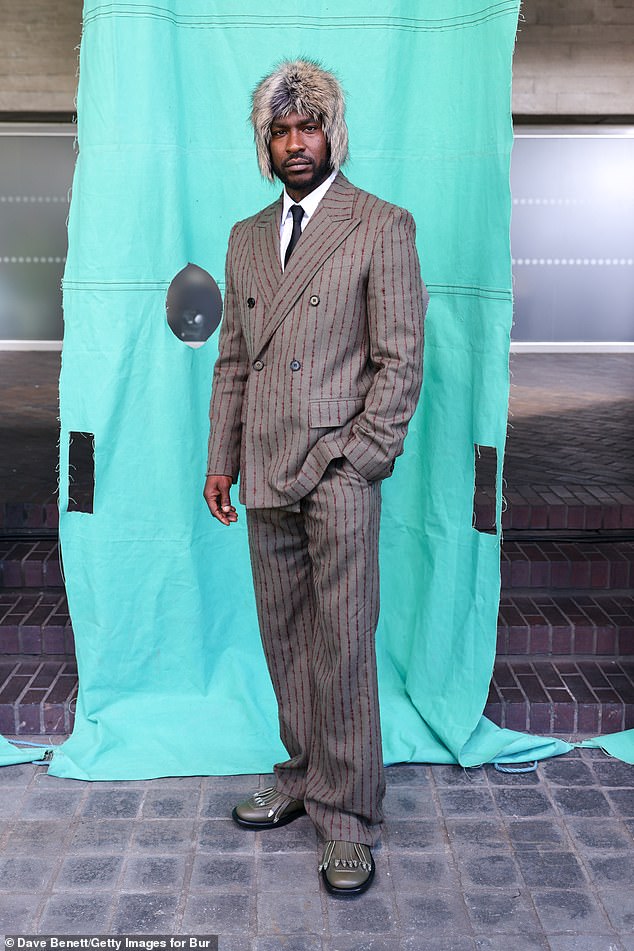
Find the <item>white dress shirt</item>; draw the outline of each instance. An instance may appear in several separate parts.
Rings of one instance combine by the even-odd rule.
[[[295,202],[284,189],[282,215],[280,225],[280,255],[282,270],[284,270],[284,257],[292,235],[293,219],[290,209],[293,205],[300,204],[304,211],[304,215],[301,222],[302,233],[310,219],[314,214],[320,202],[337,175],[337,171],[333,171],[327,179],[299,202]]]

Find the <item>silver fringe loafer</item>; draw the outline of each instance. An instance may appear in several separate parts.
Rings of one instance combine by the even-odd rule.
[[[375,875],[375,864],[369,847],[363,844],[336,840],[326,842],[319,869],[326,888],[330,893],[338,895],[357,895],[363,893],[370,885]]]
[[[232,811],[232,817],[240,826],[256,830],[270,829],[284,826],[305,813],[304,804],[302,800],[291,798],[280,792],[274,787],[268,787],[255,793],[246,800],[238,804]]]

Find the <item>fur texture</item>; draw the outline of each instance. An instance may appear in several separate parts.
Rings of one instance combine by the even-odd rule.
[[[317,61],[300,59],[284,61],[270,74],[261,80],[253,92],[251,118],[253,126],[259,167],[264,178],[273,181],[274,177],[270,154],[271,124],[275,118],[284,117],[294,112],[321,120],[324,133],[330,149],[331,170],[338,170],[344,163],[348,154],[348,132],[344,117],[345,101],[340,83],[333,74],[323,69]]]

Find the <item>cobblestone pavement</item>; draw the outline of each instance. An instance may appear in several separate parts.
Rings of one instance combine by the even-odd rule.
[[[490,766],[467,771],[451,766],[399,765],[387,769],[386,827],[382,846],[376,850],[377,876],[371,890],[356,899],[333,899],[320,886],[316,872],[317,842],[306,816],[279,830],[254,834],[236,827],[228,816],[234,803],[257,785],[269,785],[271,777],[180,778],[133,782],[85,782],[48,777],[44,766],[11,766],[0,769],[0,920],[3,933],[71,934],[220,934],[220,951],[538,951],[634,951],[634,769],[597,751],[582,750],[541,763],[536,772],[507,776]]]

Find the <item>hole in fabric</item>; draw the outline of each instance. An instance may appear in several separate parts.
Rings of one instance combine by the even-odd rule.
[[[68,503],[67,510],[93,514],[94,488],[94,433],[76,432],[70,431],[69,436],[69,470]]]
[[[175,276],[169,287],[166,300],[167,321],[171,330],[178,339],[192,347],[201,346],[211,335],[219,325],[222,313],[222,298],[216,282],[208,272],[196,265],[190,263]]]
[[[497,451],[495,447],[483,446],[474,443],[475,475],[472,525],[477,531],[496,535],[496,489],[497,467]]]

